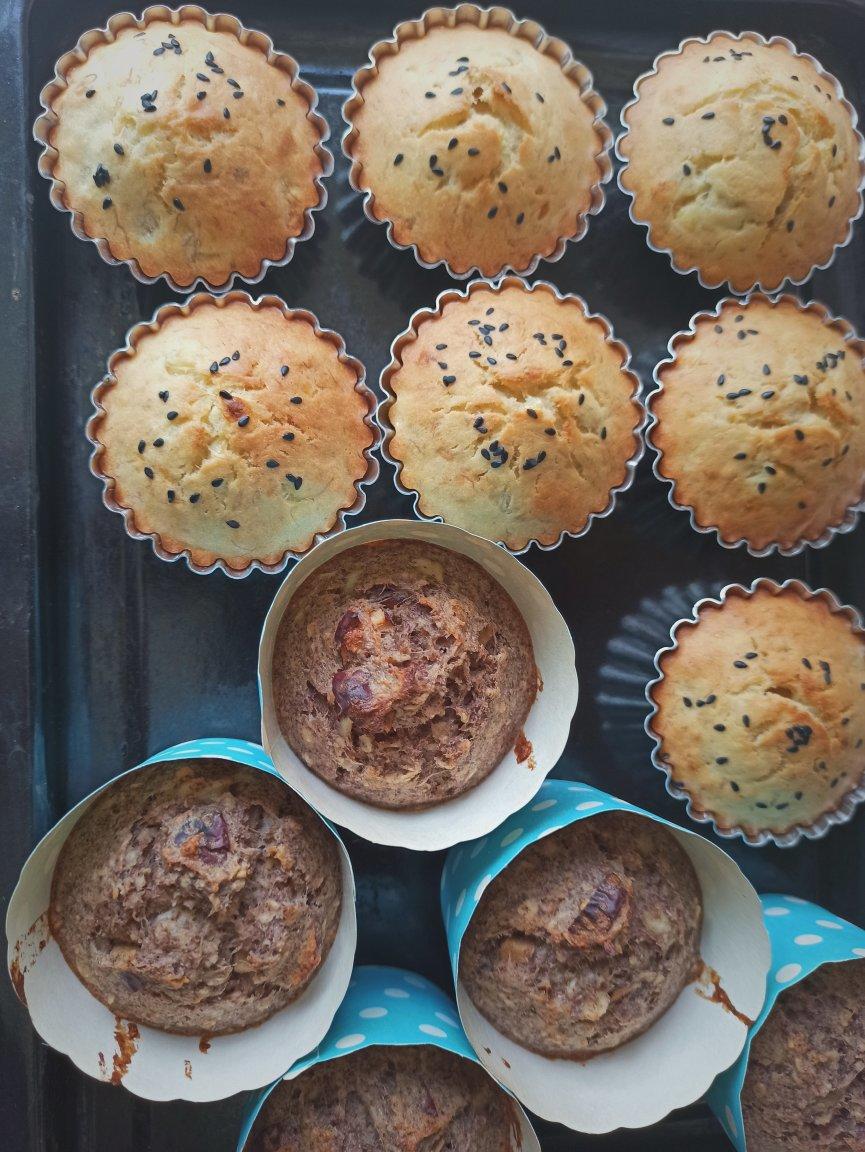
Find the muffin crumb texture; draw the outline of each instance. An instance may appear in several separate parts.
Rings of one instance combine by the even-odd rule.
[[[418,808],[438,803],[463,793],[487,776],[514,745],[538,689],[530,634],[518,610],[503,588],[475,563],[454,552],[411,540],[363,544],[337,555],[309,575],[295,593],[279,626],[273,655],[273,694],[278,722],[289,745],[312,771],[346,795],[386,808]]]
[[[674,785],[687,793],[694,811],[711,817],[722,830],[739,829],[752,838],[765,831],[781,836],[798,825],[808,826],[838,807],[846,795],[861,783],[865,758],[865,642],[845,614],[833,612],[822,598],[807,599],[793,587],[779,590],[762,585],[749,595],[732,592],[720,607],[709,603],[700,610],[697,625],[682,625],[676,635],[678,647],[664,654],[660,664],[662,679],[649,690],[658,710],[649,723],[660,744],[657,756],[670,773]]]
[[[702,920],[702,894],[692,863],[671,833],[661,825],[630,813],[614,812],[583,819],[529,846],[487,887],[463,939],[459,977],[474,1005],[500,1032],[527,1049],[549,1057],[580,1059],[617,1048],[645,1031],[667,1010],[700,969],[699,945]]]
[[[252,1131],[249,1152],[334,1152],[338,1149],[372,1152],[509,1152],[516,1118],[514,1105],[504,1091],[474,1062],[432,1045],[374,1047],[318,1064],[279,1085],[267,1101]]]
[[[83,216],[84,231],[92,238],[105,238],[115,260],[136,260],[145,276],[169,275],[179,286],[189,286],[199,277],[218,288],[235,272],[248,279],[258,275],[263,260],[281,261],[289,242],[304,230],[306,212],[319,204],[320,193],[315,181],[324,171],[316,149],[322,134],[309,115],[311,107],[282,66],[269,63],[263,50],[241,42],[230,31],[212,31],[192,18],[173,24],[157,19],[141,30],[133,26],[121,29],[112,42],[97,44],[66,73],[67,85],[51,103],[57,118],[48,142],[58,152],[53,175],[63,186],[64,205]]]
[[[700,316],[693,338],[683,338],[674,350],[675,360],[661,364],[658,374],[664,390],[653,399],[652,409],[659,422],[650,435],[661,456],[657,470],[675,484],[674,499],[691,508],[700,527],[716,527],[725,543],[745,541],[757,552],[775,545],[785,549],[823,537],[827,529],[842,524],[849,510],[861,501],[865,487],[865,377],[861,342],[846,340],[847,330],[785,297],[776,303],[759,295],[748,302],[725,301],[718,314]]]
[[[507,283],[498,291],[483,286],[446,303],[440,313],[419,321],[417,336],[401,346],[398,365],[387,383],[394,396],[385,416],[395,430],[387,449],[401,467],[400,483],[419,493],[419,511],[520,550],[534,540],[544,545],[556,544],[564,531],[578,533],[609,507],[614,490],[628,480],[629,463],[638,451],[643,411],[637,399],[638,379],[626,368],[624,347],[608,339],[608,328],[600,318],[589,318],[579,300],[558,297],[542,285],[530,291],[520,283]]]
[[[63,846],[54,871],[49,924],[68,964],[89,990],[117,1016],[169,1032],[218,1034],[239,1031],[260,1023],[293,1001],[307,986],[325,961],[336,935],[342,899],[340,865],[335,840],[316,815],[281,782],[266,773],[219,760],[196,759],[146,767],[115,782],[86,810]]]
[[[113,379],[98,394],[104,414],[95,418],[93,434],[99,446],[96,469],[111,480],[111,496],[121,508],[132,510],[135,530],[154,534],[165,551],[175,554],[187,550],[193,563],[205,567],[221,560],[230,569],[243,570],[253,562],[278,565],[288,552],[305,552],[319,533],[333,529],[340,513],[357,501],[356,483],[367,474],[368,462],[364,454],[375,438],[366,420],[373,401],[358,391],[358,368],[341,358],[334,339],[318,333],[304,314],[285,313],[277,304],[254,307],[244,298],[221,305],[205,296],[186,314],[171,314],[113,363]]]
[[[727,280],[735,292],[744,292],[758,284],[771,291],[788,278],[798,281],[829,260],[836,245],[844,242],[860,204],[860,143],[849,112],[838,97],[834,84],[805,57],[793,53],[781,43],[768,44],[718,33],[707,42],[689,42],[682,51],[660,58],[656,72],[639,82],[638,99],[625,113],[627,131],[618,146],[627,163],[621,178],[623,187],[634,196],[634,218],[648,225],[652,245],[669,250],[679,271],[698,270],[706,283],[715,286]]]
[[[865,961],[828,962],[780,994],[764,1023],[753,1039],[741,1099],[748,1152],[861,1152],[865,1130]]]
[[[595,188],[604,175],[600,159],[605,147],[592,106],[582,95],[579,80],[564,73],[557,59],[535,48],[529,41],[497,28],[480,29],[465,23],[452,28],[433,27],[421,37],[404,39],[397,52],[380,56],[377,73],[362,84],[359,103],[351,118],[358,135],[349,145],[361,188],[374,194],[372,210],[377,219],[392,221],[393,238],[400,245],[416,245],[421,260],[432,263],[444,260],[456,275],[466,275],[474,268],[489,277],[508,267],[523,271],[537,255],[550,256],[561,239],[581,235]]]

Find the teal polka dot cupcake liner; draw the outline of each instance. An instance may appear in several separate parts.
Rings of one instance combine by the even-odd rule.
[[[451,849],[442,874],[441,903],[459,1012],[469,1040],[485,1067],[533,1113],[585,1133],[604,1133],[620,1127],[637,1128],[654,1124],[674,1109],[700,1100],[716,1076],[737,1059],[748,1036],[745,1021],[756,1018],[762,1006],[770,954],[759,898],[734,861],[716,844],[588,785],[564,780],[547,780],[531,803],[511,816],[490,835]],[[704,916],[700,947],[703,964],[699,979],[686,987],[672,1007],[642,1035],[619,1048],[582,1062],[547,1058],[528,1051],[502,1035],[474,1007],[459,979],[460,944],[486,888],[527,846],[578,821],[613,811],[623,811],[667,826],[692,861],[702,889]]]
[[[246,1107],[236,1151],[243,1152],[257,1118],[265,1102],[281,1081],[293,1079],[314,1066],[372,1046],[402,1046],[430,1044],[478,1064],[477,1058],[462,1029],[454,1002],[432,983],[419,975],[392,967],[364,966],[355,969],[345,997],[326,1036],[316,1048],[291,1066],[282,1078],[255,1096]],[[517,1123],[513,1135],[513,1152],[541,1152],[538,1140],[524,1111],[516,1105]]]
[[[708,1102],[738,1152],[748,1152],[741,1105],[741,1094],[746,1074],[752,1042],[783,992],[808,976],[823,965],[865,959],[865,930],[834,915],[817,905],[790,895],[766,894],[761,897],[762,912],[771,944],[772,953],[763,1008],[751,1027],[738,1060],[715,1080],[707,1096]]]
[[[326,1033],[351,978],[357,936],[354,879],[349,855],[333,828],[326,825],[339,846],[343,900],[336,938],[318,973],[297,999],[256,1027],[228,1035],[202,1037],[174,1034],[123,1021],[92,995],[67,964],[56,941],[50,935],[47,916],[54,867],[65,840],[95,799],[116,781],[153,764],[203,759],[225,760],[279,777],[270,759],[259,744],[227,738],[203,738],[174,745],[112,779],[78,803],[44,837],[27,860],[9,904],[6,922],[8,969],[19,996],[28,1009],[33,1025],[46,1044],[70,1058],[80,1070],[99,1080],[123,1084],[131,1093],[149,1100],[213,1101],[270,1083],[290,1063],[311,1049]]]

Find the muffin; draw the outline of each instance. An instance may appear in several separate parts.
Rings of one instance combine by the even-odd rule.
[[[604,104],[591,90],[592,77],[561,42],[539,35],[536,23],[523,27],[506,11],[493,9],[489,25],[479,28],[480,10],[467,7],[452,12],[435,10],[421,21],[397,26],[394,40],[375,44],[370,53],[374,65],[357,72],[344,115],[350,127],[344,142],[354,188],[367,194],[367,213],[378,222],[388,222],[391,239],[400,247],[413,246],[422,264],[446,263],[452,274],[463,277],[475,268],[492,277],[508,267],[524,272],[535,268],[538,258],[559,258],[566,239],[579,239],[587,228],[586,216],[603,206],[601,184],[609,178],[609,131],[603,122]]]
[[[211,17],[193,10],[152,9],[155,18],[114,17],[107,32],[86,38],[86,48],[66,55],[57,67],[61,79],[45,88],[41,98],[48,114],[37,125],[37,136],[49,147],[41,169],[55,181],[55,203],[73,213],[79,234],[101,241],[100,250],[115,261],[126,261],[146,279],[163,275],[182,289],[200,278],[213,286],[223,286],[235,273],[249,280],[260,276],[265,261],[282,262],[292,254],[294,241],[312,233],[311,211],[325,203],[319,179],[330,171],[333,159],[322,145],[328,127],[314,111],[316,94],[297,78],[297,66],[290,57],[274,52],[270,40],[258,33],[248,33],[230,16]]]
[[[342,901],[339,857],[334,838],[318,817],[281,782],[267,773],[219,760],[201,759],[152,765],[121,778],[103,791],[77,822],[60,852],[53,874],[48,922],[68,964],[89,991],[119,1017],[166,1031],[186,1034],[238,1032],[264,1021],[297,998],[323,965],[336,935]]]
[[[93,395],[98,409],[87,430],[95,449],[92,468],[105,481],[107,506],[123,512],[133,533],[151,536],[164,559],[184,554],[195,569],[206,570],[217,564],[239,575],[252,565],[279,566],[289,554],[307,551],[318,534],[332,530],[344,512],[362,507],[357,485],[373,469],[366,455],[375,440],[371,425],[372,395],[363,384],[363,366],[345,354],[341,337],[320,328],[311,313],[292,311],[274,296],[253,302],[246,294],[234,293],[223,299],[199,294],[184,306],[166,305],[152,322],[132,330],[129,345],[110,358],[109,374]]]
[[[274,709],[283,737],[309,769],[341,793],[384,809],[426,808],[462,794],[483,780],[515,745],[536,694],[538,682],[531,639],[525,621],[504,589],[479,566],[460,554],[416,540],[390,540],[348,548],[313,571],[296,590],[276,632],[272,666]]]
[[[838,808],[847,795],[860,784],[865,762],[865,643],[861,627],[826,594],[815,594],[801,585],[758,581],[750,591],[734,585],[721,601],[704,601],[696,609],[696,624],[689,621],[675,630],[675,647],[661,651],[657,661],[661,679],[649,686],[649,698],[656,711],[647,724],[658,745],[655,762],[667,773],[675,792],[686,796],[697,819],[711,819],[722,832],[740,831],[747,838],[783,837],[799,826],[809,827]]]
[[[374,1047],[314,1065],[293,1079],[283,1081],[268,1098],[247,1144],[248,1152],[333,1152],[337,1149],[356,1149],[360,1152],[510,1152],[515,1109],[508,1095],[473,1061],[432,1045]]]
[[[790,295],[774,300],[758,294],[746,301],[725,300],[714,313],[700,313],[689,331],[673,339],[673,359],[662,362],[655,373],[662,388],[649,403],[657,423],[650,436],[659,456],[656,473],[672,483],[674,501],[689,508],[699,529],[715,529],[724,545],[746,544],[757,553],[776,548],[789,553],[806,543],[827,542],[831,531],[843,525],[865,493],[865,425],[857,416],[865,407],[864,347],[845,322],[833,320],[820,305],[803,306]]]
[[[514,277],[497,287],[477,282],[465,294],[445,293],[436,311],[423,313],[394,344],[394,358],[381,381],[390,398],[384,405],[382,423],[392,429],[387,448],[402,485],[418,493],[418,510],[520,550],[534,541],[546,546],[556,544],[565,532],[576,535],[586,530],[594,517],[612,509],[615,493],[629,482],[640,453],[643,410],[637,398],[638,379],[628,368],[629,354],[601,317],[589,315],[579,297],[560,297],[551,286],[540,284],[531,289]]]
[[[699,974],[702,894],[690,859],[667,828],[644,817],[616,810],[578,821],[531,844],[488,885],[463,937],[459,975],[468,997],[493,1026],[520,1046],[547,1057],[581,1059],[618,1048],[650,1027],[674,1002],[685,985]]]
[[[769,291],[788,278],[798,282],[829,261],[836,246],[845,242],[861,204],[862,140],[855,128],[855,113],[843,97],[838,82],[809,57],[797,54],[789,42],[776,37],[768,43],[752,32],[736,36],[720,32],[705,40],[687,40],[679,51],[659,56],[653,71],[637,81],[636,100],[625,108],[618,151],[625,164],[619,177],[622,188],[633,197],[633,218],[648,227],[651,246],[668,251],[678,272],[696,271],[710,288],[726,282],[739,294],[759,283]]]
[[[859,1152],[865,1130],[865,963],[858,961],[825,963],[799,982],[782,992],[752,1043],[741,1099],[748,1152]]]

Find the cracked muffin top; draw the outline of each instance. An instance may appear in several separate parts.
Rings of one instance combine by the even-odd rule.
[[[400,466],[400,483],[419,492],[418,510],[519,550],[531,543],[555,544],[563,532],[580,533],[593,515],[604,512],[629,474],[629,464],[639,451],[643,410],[637,398],[638,378],[626,368],[626,349],[611,338],[604,320],[589,316],[576,297],[560,298],[543,284],[532,290],[513,280],[497,290],[482,284],[466,296],[448,300],[440,312],[421,318],[415,337],[400,345],[396,367],[385,383],[396,399],[385,406],[385,418],[395,430],[387,449]]]
[[[846,795],[860,784],[865,768],[865,639],[844,613],[833,612],[823,597],[808,599],[795,588],[758,584],[753,592],[733,588],[720,606],[710,602],[701,607],[696,624],[684,624],[676,632],[677,647],[662,654],[659,665],[662,678],[649,692],[658,710],[648,724],[661,743],[656,756],[669,771],[673,785],[687,793],[693,811],[710,816],[721,830],[739,829],[752,838],[765,831],[780,836],[799,825],[807,826],[839,806]]]
[[[320,819],[282,782],[265,772],[220,760],[197,759],[153,765],[122,777],[102,792],[77,822],[63,846],[54,870],[49,913],[51,931],[74,973],[116,1016],[169,1032],[218,1034],[239,1031],[262,1022],[294,1000],[306,987],[325,961],[336,935],[342,901],[340,861],[334,837]]]
[[[699,316],[692,339],[688,333],[674,346],[674,360],[660,364],[657,376],[664,389],[649,402],[658,422],[650,437],[661,454],[658,473],[674,482],[675,501],[693,509],[696,522],[701,527],[716,527],[725,543],[747,542],[757,552],[773,545],[788,549],[803,541],[815,541],[844,520],[848,510],[862,499],[865,482],[865,379],[862,345],[842,323],[829,321],[816,310],[805,310],[789,296],[776,301],[757,295],[746,302],[727,300],[716,314]]]
[[[843,242],[860,205],[861,145],[848,110],[839,99],[834,81],[780,42],[766,45],[750,38],[718,33],[706,41],[691,41],[679,52],[658,58],[656,70],[638,83],[638,99],[625,110],[626,133],[619,139],[619,151],[627,163],[621,174],[621,185],[634,196],[633,216],[648,225],[651,244],[670,251],[675,265],[681,271],[697,270],[709,286],[728,282],[735,293],[745,292],[757,284],[770,291],[789,278],[799,281],[830,258],[836,245]]]
[[[64,206],[81,214],[86,235],[105,238],[115,260],[136,260],[146,277],[168,274],[180,286],[190,286],[198,276],[218,288],[235,272],[248,279],[258,275],[263,260],[282,260],[289,241],[303,232],[306,212],[320,202],[316,180],[325,170],[317,151],[323,133],[312,117],[308,96],[294,86],[288,57],[269,57],[254,37],[244,44],[231,31],[211,30],[192,16],[173,23],[163,19],[121,29],[111,43],[98,43],[65,73],[67,84],[50,106],[57,119],[48,142],[58,152],[53,174],[62,184]]]
[[[112,500],[129,513],[136,532],[153,534],[166,553],[187,552],[193,563],[204,568],[221,560],[231,570],[242,571],[252,563],[278,564],[288,552],[303,552],[357,500],[356,484],[367,474],[368,462],[364,454],[375,438],[366,420],[374,401],[362,388],[358,366],[341,358],[339,337],[317,331],[307,314],[289,312],[274,298],[256,307],[245,297],[222,305],[213,297],[198,297],[187,315],[171,312],[112,361],[112,372],[97,394],[99,410],[89,430],[97,445],[94,469],[109,480]]]
[[[252,1132],[247,1152],[424,1152],[510,1152],[516,1119],[512,1100],[477,1063],[432,1045],[374,1047],[314,1065],[291,1080],[284,1080],[268,1098]]]
[[[865,1130],[865,962],[857,960],[824,964],[801,981],[782,992],[752,1042],[741,1099],[749,1152],[859,1152]]]
[[[702,893],[691,861],[669,829],[645,817],[614,811],[578,821],[530,845],[488,885],[467,928],[460,957],[460,980],[476,1008],[503,1034],[527,1049],[549,1057],[580,1059],[617,1048],[645,1031],[665,1012],[700,969],[699,945],[702,921]]]
[[[457,553],[418,541],[397,540],[359,545],[333,557],[311,573],[294,593],[277,630],[272,665],[274,703],[280,729],[294,751],[314,773],[348,796],[385,808],[422,808],[450,799],[480,783],[515,745],[537,691],[538,679],[528,627],[510,597],[479,565]]]
[[[377,73],[360,84],[360,99],[349,117],[356,134],[347,143],[358,187],[373,194],[371,209],[377,219],[392,222],[393,239],[400,245],[416,245],[420,259],[431,264],[444,260],[457,276],[475,269],[490,277],[509,267],[523,271],[536,255],[550,256],[560,239],[581,235],[595,188],[602,181],[605,140],[596,121],[596,113],[577,80],[564,72],[558,58],[539,50],[527,40],[497,28],[462,23],[452,27],[434,27],[420,37],[403,39],[397,52],[380,56]]]

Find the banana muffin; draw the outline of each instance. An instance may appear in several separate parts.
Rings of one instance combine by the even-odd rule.
[[[780,41],[767,43],[751,32],[738,36],[717,32],[707,40],[689,40],[680,51],[659,56],[654,70],[637,83],[637,98],[623,113],[625,129],[617,148],[625,163],[619,183],[633,198],[633,218],[648,225],[651,245],[668,250],[678,271],[697,271],[709,287],[727,281],[737,294],[759,284],[771,291],[788,278],[798,281],[829,260],[836,246],[844,242],[861,203],[862,145],[848,104],[839,97],[834,79]]]
[[[726,300],[715,313],[698,315],[693,330],[674,342],[672,360],[662,362],[656,373],[663,390],[654,395],[649,405],[658,422],[650,437],[659,454],[657,472],[672,483],[675,501],[691,509],[697,526],[715,528],[724,544],[746,543],[757,552],[776,546],[784,550],[826,538],[827,529],[840,526],[865,493],[865,375],[862,344],[843,322],[830,320],[819,306],[804,307],[790,296],[774,300],[758,294],[746,302]]]
[[[236,273],[248,279],[259,276],[263,260],[281,261],[307,226],[308,213],[324,200],[318,181],[330,164],[330,155],[321,145],[327,129],[313,112],[314,92],[294,79],[297,67],[289,57],[273,53],[266,38],[254,34],[244,44],[220,16],[212,29],[190,14],[122,27],[111,41],[100,40],[65,70],[64,83],[48,105],[52,125],[46,143],[57,152],[50,175],[61,184],[63,206],[80,216],[87,237],[104,239],[114,260],[134,261],[147,278],[165,274],[183,288],[200,277],[216,288]]]
[[[418,510],[521,551],[531,542],[554,545],[564,531],[577,535],[610,506],[616,491],[627,482],[639,453],[643,409],[637,397],[638,379],[628,368],[628,351],[614,339],[604,319],[588,315],[581,299],[560,296],[543,284],[531,289],[513,277],[498,288],[481,284],[421,318],[415,330],[396,342],[395,358],[382,383],[393,398],[383,409],[383,421],[394,429],[387,451],[398,466],[401,484],[418,492]]]
[[[155,329],[147,327],[110,361],[110,373],[95,395],[98,411],[88,430],[96,447],[93,468],[107,483],[106,502],[127,513],[127,521],[137,533],[151,534],[167,554],[186,553],[194,566],[205,568],[219,561],[237,574],[253,564],[278,565],[288,553],[308,550],[318,533],[329,531],[358,498],[356,486],[371,467],[365,455],[375,438],[371,425],[372,395],[364,386],[361,364],[346,357],[340,337],[318,329],[309,313],[291,311],[273,296],[256,304],[240,293],[225,303],[209,295],[195,297],[187,315],[174,304],[157,314]]]
[[[780,837],[799,825],[808,826],[839,806],[847,793],[860,784],[865,766],[865,639],[845,613],[833,611],[824,596],[809,598],[795,587],[758,582],[753,591],[734,586],[720,605],[709,601],[700,608],[696,624],[686,623],[676,631],[677,647],[663,652],[659,661],[661,679],[650,687],[650,700],[658,710],[649,720],[650,732],[659,742],[656,758],[669,774],[675,788],[686,793],[695,814],[710,817],[722,831],[739,830],[751,839],[765,832]]]
[[[219,760],[198,759],[153,765],[120,778],[98,797],[76,824],[62,848],[53,875],[49,916],[51,931],[70,967],[93,995],[119,1017],[166,1031],[187,1034],[236,1032],[260,1023],[299,997],[325,961],[337,932],[342,899],[340,862],[334,837],[312,810],[275,777],[261,771]]]
[[[865,1130],[865,961],[826,963],[799,982],[782,992],[752,1042],[741,1099],[748,1152],[861,1152]]]
[[[285,1080],[272,1092],[255,1124],[247,1146],[248,1152],[334,1152],[356,1148],[360,1152],[510,1152],[516,1110],[510,1099],[480,1067],[472,1061],[432,1045],[396,1046],[375,1046],[313,1066],[291,1080]]]
[[[460,959],[459,978],[476,1008],[503,1034],[527,1049],[548,1057],[580,1059],[617,1048],[645,1031],[672,1005],[684,987],[699,974],[703,895],[690,859],[667,828],[646,818],[623,812],[607,812],[572,824],[530,845],[488,885],[465,933]]]
[[[460,795],[484,779],[514,747],[535,696],[538,682],[531,638],[522,616],[505,590],[478,565],[458,553],[418,541],[394,540],[365,544],[343,551],[312,572],[295,592],[277,630],[272,665],[274,706],[285,740],[311,771],[342,793],[382,808],[425,808]]]
[[[606,151],[609,134],[601,118],[604,104],[590,90],[591,78],[561,45],[558,55],[502,28],[459,22],[452,27],[432,26],[418,36],[414,23],[407,26],[395,52],[371,50],[378,67],[360,71],[353,82],[357,95],[345,105],[350,130],[343,145],[352,163],[352,179],[357,189],[371,194],[368,208],[378,221],[388,221],[396,244],[416,247],[420,259],[427,263],[446,262],[453,274],[466,275],[474,268],[492,277],[508,267],[524,272],[537,256],[550,257],[563,239],[578,239],[586,229],[586,215],[600,206],[599,186],[610,174]],[[570,61],[566,72],[560,60]]]

